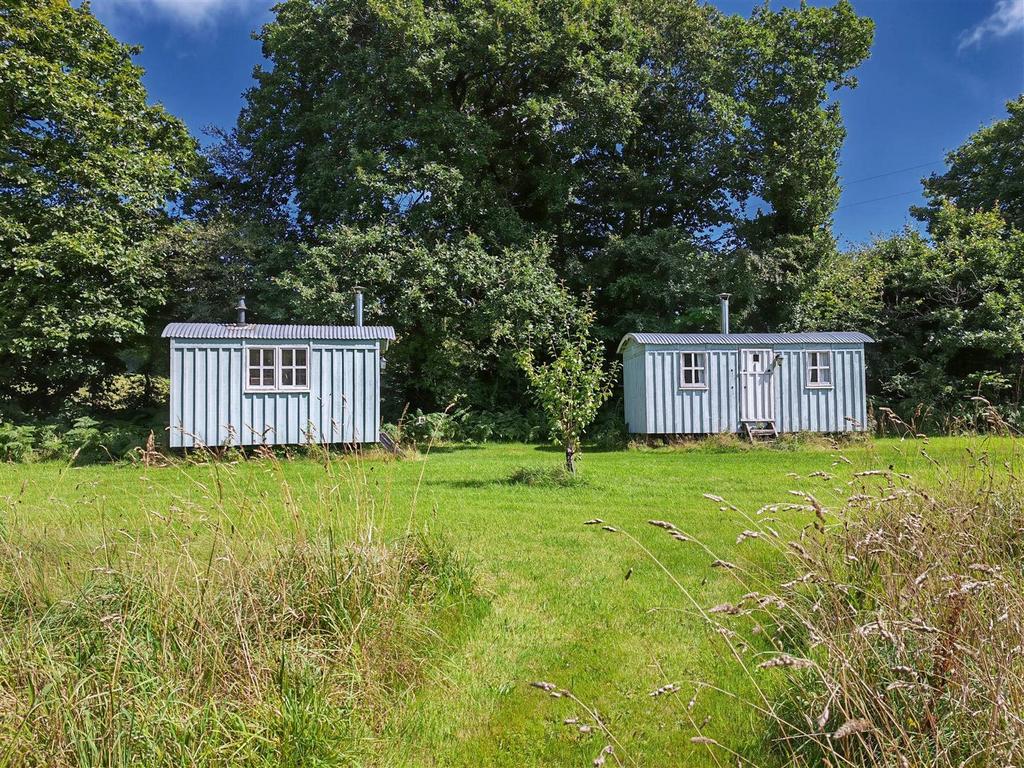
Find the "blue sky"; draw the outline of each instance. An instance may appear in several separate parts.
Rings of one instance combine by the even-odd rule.
[[[858,71],[859,87],[840,96],[848,137],[840,159],[844,188],[834,227],[842,245],[857,244],[912,224],[907,207],[921,200],[919,178],[933,170],[941,170],[944,153],[957,146],[979,126],[1005,115],[1004,103],[1024,91],[1024,0],[853,0],[857,11],[876,20],[876,37],[871,57]],[[209,125],[232,126],[261,50],[250,34],[271,18],[268,0],[93,0],[93,9],[121,40],[145,46],[138,61],[146,70],[145,82],[153,101],[161,102],[199,135]],[[720,0],[714,4],[728,12],[749,13],[753,0]]]

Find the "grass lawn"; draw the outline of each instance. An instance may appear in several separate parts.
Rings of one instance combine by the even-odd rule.
[[[471,565],[480,595],[431,660],[426,680],[394,708],[377,743],[368,748],[376,766],[529,766],[588,765],[606,742],[601,734],[581,735],[562,724],[563,718],[582,714],[570,700],[551,698],[527,684],[542,679],[568,689],[602,714],[620,744],[623,763],[650,766],[736,764],[727,753],[689,742],[695,731],[689,719],[711,719],[704,732],[766,766],[774,761],[761,751],[762,728],[749,709],[706,689],[689,715],[685,708],[697,681],[745,693],[749,685],[717,636],[706,627],[660,568],[630,538],[582,524],[594,516],[635,536],[706,607],[734,597],[739,588],[728,572],[709,568],[716,556],[731,561],[754,555],[757,542],[735,543],[744,521],[702,495],[717,494],[750,513],[766,503],[794,501],[789,489],[808,490],[828,506],[848,494],[854,471],[892,467],[926,483],[938,473],[969,471],[970,461],[1020,461],[1007,441],[947,438],[928,442],[873,441],[848,445],[840,452],[824,447],[715,452],[712,448],[587,452],[580,462],[585,484],[568,488],[512,486],[505,481],[517,467],[559,463],[560,455],[548,448],[523,445],[435,448],[428,457],[398,461],[381,457],[335,460],[329,470],[315,460],[168,467],[13,465],[0,467],[0,526],[44,532],[87,550],[106,536],[134,536],[161,521],[220,516],[257,534],[261,522],[246,511],[252,498],[272,499],[284,525],[297,525],[326,499],[353,518],[373,516],[385,536],[410,528],[441,534]],[[708,546],[675,542],[646,520],[667,519]],[[670,681],[682,685],[680,694],[652,699],[648,693]],[[800,512],[781,513],[798,525]]]

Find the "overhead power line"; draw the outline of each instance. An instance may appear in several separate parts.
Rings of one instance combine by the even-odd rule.
[[[874,202],[886,200],[911,194],[920,193],[920,188],[906,191],[860,201],[837,206],[836,210],[863,205]]]
[[[873,180],[895,175],[909,171],[930,167],[946,162],[942,159],[903,168],[879,174],[861,178],[848,181],[844,181],[845,186]]]

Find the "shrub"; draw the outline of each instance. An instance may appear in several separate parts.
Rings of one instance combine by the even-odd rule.
[[[154,409],[165,407],[169,399],[170,383],[169,378],[136,374],[117,374],[109,377],[92,388],[80,390],[74,399],[73,405],[80,406],[94,412],[117,415],[136,414]]]
[[[508,484],[547,487],[577,487],[584,484],[583,476],[569,472],[563,465],[545,465],[543,466],[524,466],[516,469],[509,475]]]
[[[0,460],[7,462],[22,462],[27,460],[32,456],[35,445],[37,429],[29,425],[18,425],[10,423],[0,422]]]
[[[396,424],[390,424],[385,427],[402,442],[427,443],[535,442],[543,436],[544,426],[542,415],[534,412],[522,413],[518,411],[477,411],[465,408],[439,412],[425,413],[419,410],[405,416]]]
[[[74,461],[81,463],[100,461],[114,461],[133,457],[145,445],[151,432],[162,435],[159,425],[118,421],[101,422],[89,416],[80,416],[71,420],[13,422],[0,419],[0,461],[11,462],[48,461]]]

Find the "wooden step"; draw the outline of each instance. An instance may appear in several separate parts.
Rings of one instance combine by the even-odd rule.
[[[748,438],[751,443],[759,441],[766,442],[770,442],[778,438],[778,432],[774,420],[747,420],[742,422]]]
[[[379,433],[379,441],[378,441],[382,448],[392,453],[399,453],[400,449],[397,443],[391,434],[382,428]]]

